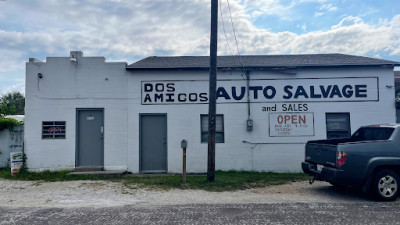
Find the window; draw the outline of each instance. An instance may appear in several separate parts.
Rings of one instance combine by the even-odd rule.
[[[350,122],[350,113],[326,113],[326,121],[327,135],[327,139],[342,138],[350,137],[351,135]]]
[[[224,143],[224,130],[223,115],[216,115],[216,143]],[[201,115],[201,143],[207,143],[208,141],[208,122],[209,118],[208,115]]]
[[[396,123],[400,123],[400,109],[397,109],[396,112]]]
[[[361,128],[357,131],[355,132],[351,138],[355,141],[360,141],[379,140],[388,140],[391,136],[394,131],[394,128],[373,127],[367,127],[369,128]]]
[[[42,139],[65,139],[66,135],[66,122],[64,121],[43,121],[42,124]]]

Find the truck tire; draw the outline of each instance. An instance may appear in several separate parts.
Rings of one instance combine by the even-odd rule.
[[[378,200],[385,201],[391,201],[395,200],[398,196],[399,194],[399,190],[400,180],[399,175],[395,172],[391,170],[385,170],[387,169],[378,171],[374,177],[372,184],[372,190]]]

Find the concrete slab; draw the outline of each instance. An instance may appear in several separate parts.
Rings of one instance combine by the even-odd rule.
[[[138,177],[155,177],[172,176],[182,176],[182,173],[129,173],[128,177],[129,176]],[[186,175],[195,176],[201,176],[208,175],[205,173],[186,173]]]
[[[75,167],[74,172],[79,172],[94,171],[102,171],[103,169],[103,167],[101,166],[83,166],[81,167]]]
[[[108,170],[106,171],[91,171],[73,172],[72,172],[67,175],[85,175],[102,176],[123,176],[127,174],[128,172],[125,170]]]

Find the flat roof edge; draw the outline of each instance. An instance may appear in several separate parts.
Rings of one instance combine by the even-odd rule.
[[[372,64],[368,65],[311,65],[303,66],[283,66],[259,67],[256,66],[252,67],[247,66],[241,67],[217,67],[218,70],[265,70],[286,69],[291,69],[312,68],[339,68],[360,67],[393,67],[400,66],[400,64]],[[138,67],[140,68],[130,67],[129,65],[125,68],[128,70],[136,70],[140,71],[151,70],[158,70],[156,71],[165,70],[209,70],[209,67]]]

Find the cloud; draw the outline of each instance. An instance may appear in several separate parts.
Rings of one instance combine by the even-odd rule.
[[[315,31],[299,35],[289,32],[271,33],[251,26],[247,32],[243,32],[239,42],[245,45],[242,49],[246,49],[247,53],[258,54],[272,54],[293,53],[297,54],[310,53],[328,53],[335,52],[362,55],[375,55],[381,52],[385,52],[389,54],[399,54],[400,46],[399,38],[400,14],[386,24],[375,25],[371,25],[364,22],[359,18],[345,18],[329,30],[325,31]]]
[[[334,6],[330,3],[328,4],[323,5],[320,7],[320,11],[321,10],[329,12],[336,11],[338,8]]]
[[[87,55],[103,55],[108,58],[123,59],[128,62],[152,55],[162,54],[173,55],[207,55],[209,51],[209,19],[210,8],[208,0],[196,0],[166,1],[157,1],[137,0],[133,5],[131,1],[117,0],[102,1],[86,0],[82,1],[72,0],[61,3],[57,1],[39,1],[27,0],[22,2],[18,1],[6,1],[4,12],[0,17],[0,26],[6,22],[2,19],[15,14],[9,22],[18,29],[0,29],[0,50],[4,56],[0,56],[0,72],[23,71],[25,61],[30,57],[55,56],[66,56],[70,50],[82,50]],[[322,4],[319,9],[325,12],[338,10],[334,5],[318,0],[307,0],[291,1],[285,4],[277,0],[231,0],[230,5],[240,50],[242,54],[270,54],[339,52],[344,53],[378,55],[382,51],[388,54],[400,55],[400,15],[394,16],[392,20],[376,24],[368,24],[359,17],[347,16],[327,30],[310,32],[299,35],[292,32],[273,32],[255,27],[251,20],[265,14],[290,17],[294,6],[306,2]],[[229,17],[226,1],[221,1],[227,37],[230,46],[236,53],[236,43]],[[232,54],[226,43],[224,34],[220,25],[219,36],[219,54]],[[305,31],[308,27],[304,24],[298,27]]]
[[[255,19],[261,16],[271,15],[278,16],[280,19],[289,20],[292,18],[293,13],[292,8],[298,3],[295,1],[291,1],[287,4],[283,4],[281,0],[243,0],[238,8],[244,8],[245,12],[249,15],[251,19]],[[235,4],[239,2],[234,1],[231,3]]]
[[[6,72],[13,72],[18,70],[21,66],[21,64],[24,65],[24,61],[20,58],[23,56],[23,52],[20,50],[7,49],[3,49],[2,51],[1,49],[0,60],[0,81],[4,79],[5,75],[3,74]],[[0,41],[1,39],[1,34],[0,36]]]
[[[301,28],[303,32],[306,32],[307,28],[307,26],[304,22],[302,25],[299,25],[298,23],[297,28]]]
[[[17,80],[19,81],[15,81],[15,84],[8,86],[4,89],[0,90],[0,96],[4,95],[8,93],[15,92],[19,92],[24,94],[25,92],[25,81],[21,81]]]
[[[109,59],[131,62],[152,55],[207,55],[209,51],[210,19],[210,0],[167,0],[159,1],[137,0],[133,1],[121,0],[71,0],[62,2],[47,0],[40,1],[25,0],[0,2],[1,9],[0,20],[0,92],[15,90],[23,91],[25,63],[30,56],[43,60],[47,56],[67,56],[70,50],[83,50],[85,55],[105,56]],[[273,16],[283,20],[295,20],[297,6],[312,4],[318,8],[317,17],[329,12],[339,11],[337,7],[325,0],[229,0],[231,13],[241,54],[284,54],[329,53],[335,52],[376,57],[400,56],[400,15],[395,15],[392,19],[382,20],[375,24],[363,21],[362,16],[345,15],[337,24],[319,31],[307,32],[307,24],[300,22],[297,28],[303,30],[302,35],[287,31],[283,32],[274,32],[256,27],[253,21],[266,16]],[[232,50],[229,49],[222,27],[222,21],[220,16],[218,54],[238,54],[226,0],[221,0],[227,39]]]
[[[337,11],[338,9],[338,8],[334,6],[330,3],[329,4],[325,4],[321,6],[318,12],[315,12],[314,16],[317,17],[321,16],[329,12]]]
[[[302,3],[306,3],[310,2],[315,3],[323,3],[327,1],[328,0],[300,0],[297,2]]]
[[[363,23],[363,21],[360,17],[348,16],[344,18],[339,22],[340,23],[331,27],[332,29],[336,29],[347,26],[359,24]]]
[[[392,44],[388,46],[390,53],[390,55],[400,55],[400,15],[396,15],[393,19],[390,24],[389,35],[391,36]]]

